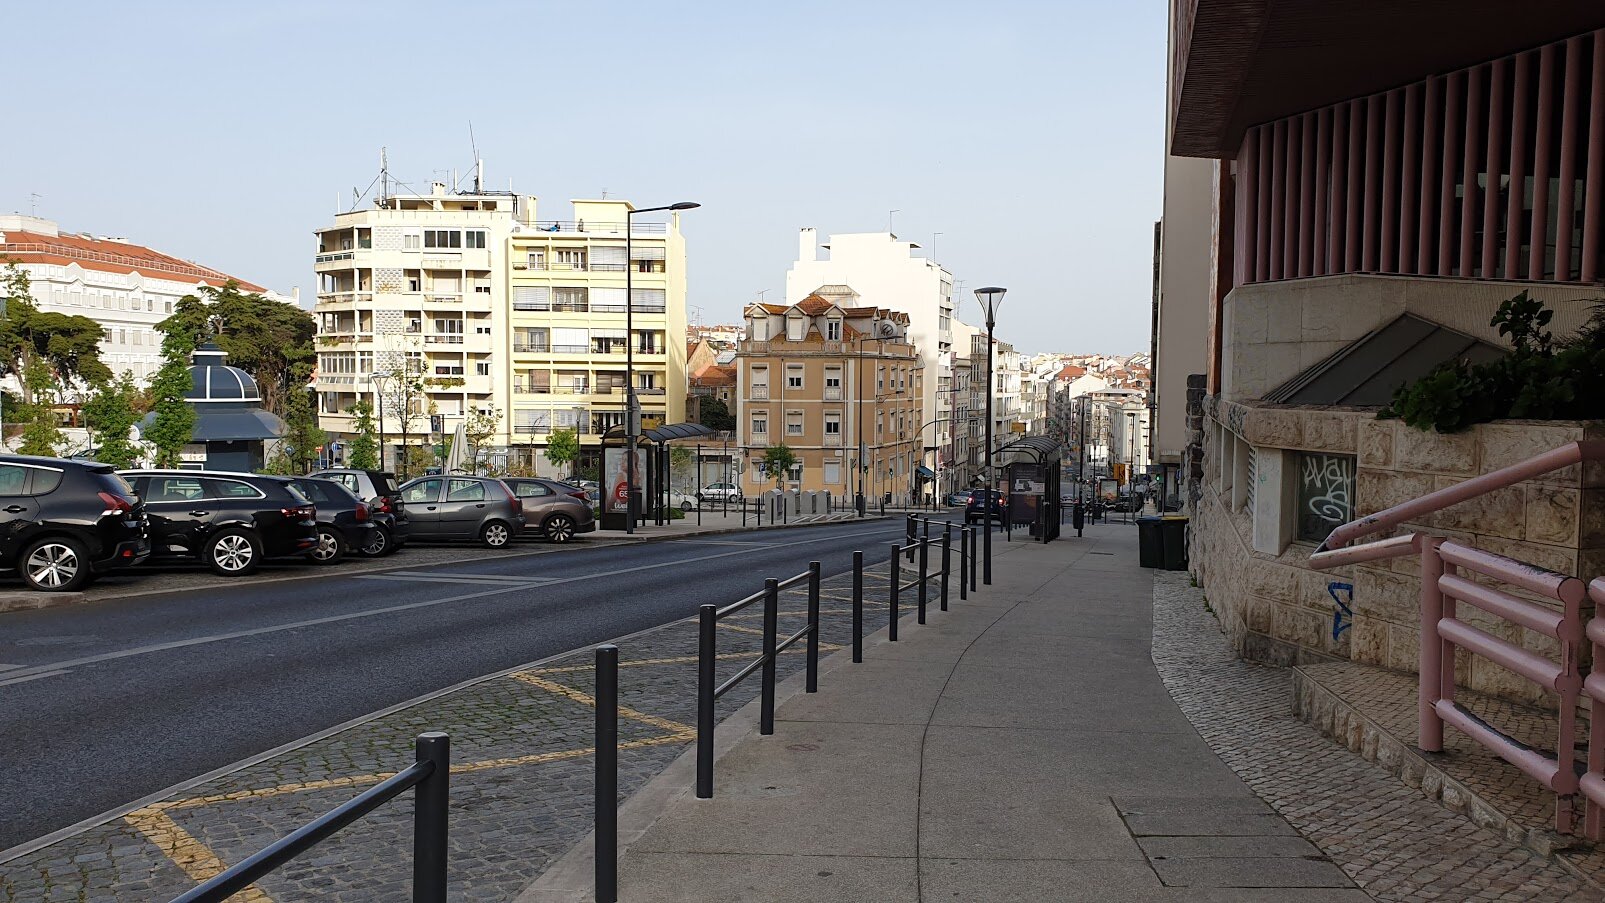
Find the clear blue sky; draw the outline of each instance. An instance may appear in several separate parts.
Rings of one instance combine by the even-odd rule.
[[[311,232],[375,177],[380,146],[388,146],[392,173],[414,185],[471,162],[470,119],[491,186],[539,195],[545,216],[566,216],[568,199],[609,193],[644,206],[689,199],[705,206],[686,215],[691,298],[706,322],[730,321],[761,289],[778,299],[803,225],[828,233],[884,230],[891,209],[898,235],[930,247],[963,284],[962,317],[978,323],[973,287],[997,283],[1010,289],[997,332],[1026,351],[1129,352],[1148,348],[1152,226],[1161,209],[1164,3],[1022,2],[662,2],[361,5],[281,0],[273,3],[23,4],[5,14],[10,137],[0,144],[0,209],[26,212],[36,191],[38,212],[68,229],[123,236],[284,291],[313,291]]]

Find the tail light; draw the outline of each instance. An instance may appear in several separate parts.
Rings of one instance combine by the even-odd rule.
[[[588,496],[584,490],[577,490],[566,493],[571,497],[584,501],[588,501]]]
[[[505,482],[498,481],[500,486],[502,487],[511,505],[514,514],[523,514],[522,502],[512,491]]]
[[[316,510],[315,506],[309,505],[280,508],[282,516],[288,520],[296,521],[301,520],[315,520],[316,516]]]
[[[369,507],[365,504],[359,502],[355,509],[355,520],[360,523],[368,521],[370,516]]]
[[[391,501],[388,497],[381,496],[374,499],[374,507],[378,513],[387,514],[393,513]]]
[[[106,507],[101,516],[116,514],[120,515],[133,513],[133,504],[127,499],[109,492],[101,491],[96,494]]]

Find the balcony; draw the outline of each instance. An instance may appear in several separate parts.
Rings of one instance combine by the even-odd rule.
[[[464,296],[460,293],[426,293],[423,297],[424,302],[443,303],[448,303],[461,304]]]
[[[769,397],[768,385],[752,385],[749,390],[749,396],[751,400],[758,401],[767,401]]]
[[[591,347],[587,345],[550,345],[551,353],[560,354],[587,354]]]
[[[829,433],[825,434],[823,443],[825,447],[840,447],[842,442],[840,433]]]
[[[437,269],[454,270],[462,268],[463,258],[461,253],[442,252],[438,250],[431,249],[425,251],[425,256],[420,259],[420,267],[424,269]]]
[[[450,333],[446,334],[433,334],[425,337],[425,344],[463,344],[464,340],[463,334],[457,333]]]
[[[637,396],[661,396],[666,394],[666,389],[659,387],[637,387],[636,392]]]
[[[823,396],[824,400],[829,401],[839,401],[842,397],[842,391],[840,387],[826,387]]]
[[[622,222],[538,221],[534,225],[534,229],[538,232],[598,235],[624,235],[626,225]],[[640,222],[631,220],[631,235],[666,235],[668,223]]]
[[[348,250],[329,253],[322,253],[315,256],[314,266],[321,266],[355,259],[354,258],[354,253]]]
[[[515,342],[513,346],[514,352],[529,353],[549,353],[551,347],[548,343],[542,342],[528,343],[530,342]]]
[[[358,301],[370,301],[374,298],[372,291],[349,291],[323,292],[316,294],[316,303],[321,304],[337,304],[350,303]]]

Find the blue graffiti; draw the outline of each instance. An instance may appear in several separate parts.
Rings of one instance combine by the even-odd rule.
[[[1352,626],[1353,612],[1351,606],[1353,599],[1353,584],[1340,582],[1332,582],[1326,587],[1336,606],[1333,617],[1332,637],[1335,642],[1341,634]],[[1346,595],[1340,597],[1340,592]]]

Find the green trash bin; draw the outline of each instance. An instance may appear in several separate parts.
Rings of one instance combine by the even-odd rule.
[[[1161,518],[1159,527],[1162,535],[1162,567],[1167,570],[1185,570],[1188,565],[1187,542],[1188,516],[1168,515]]]
[[[1165,537],[1163,531],[1164,524],[1159,516],[1146,516],[1137,518],[1137,524],[1139,535],[1139,563],[1142,568],[1165,568]]]

